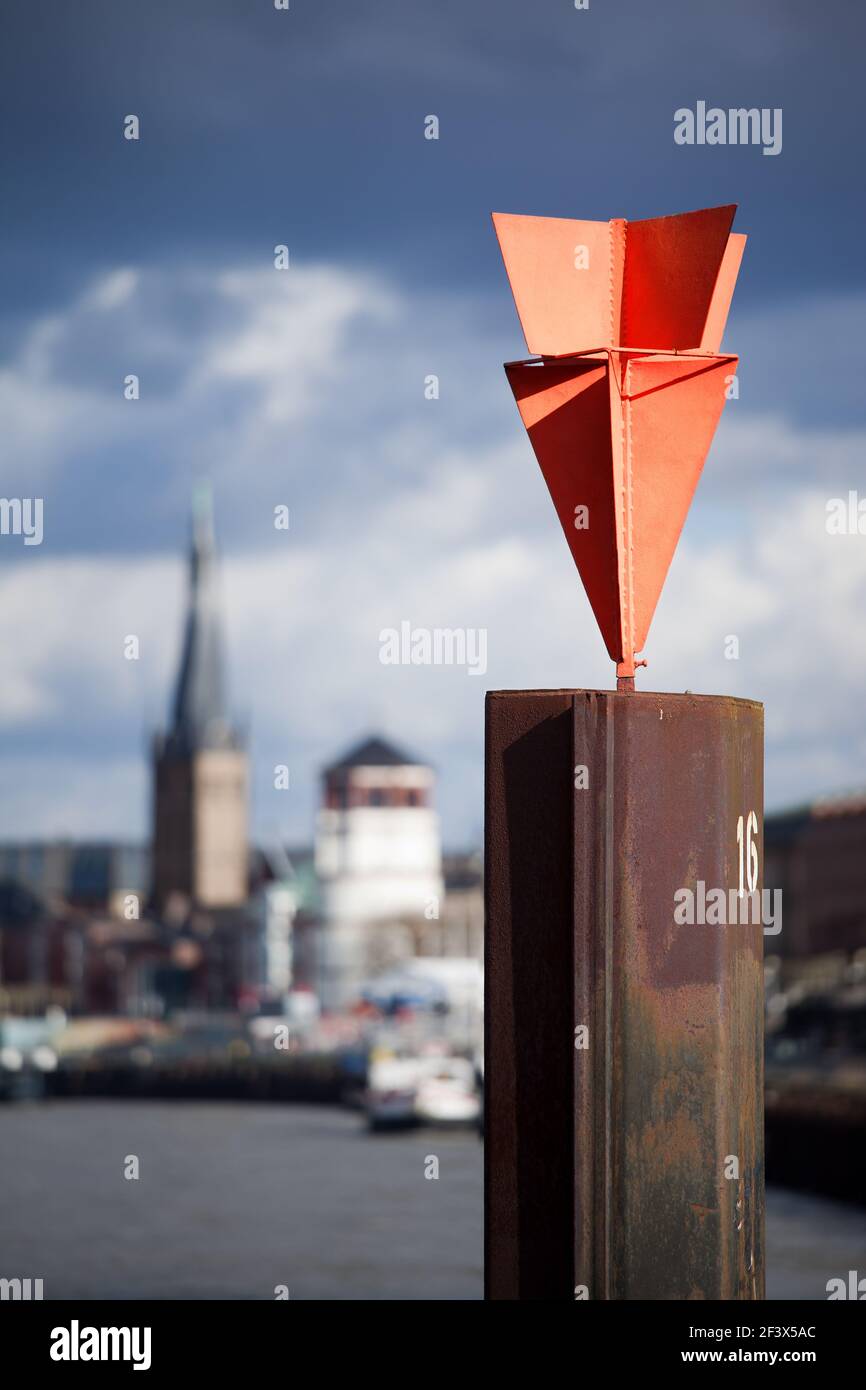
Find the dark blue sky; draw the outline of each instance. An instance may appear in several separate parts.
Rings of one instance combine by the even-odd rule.
[[[754,234],[737,299],[746,308],[794,292],[863,286],[863,108],[861,71],[866,11],[851,0],[731,0],[593,0],[584,13],[565,0],[292,0],[289,12],[276,12],[270,0],[80,0],[73,5],[6,2],[3,7],[0,88],[3,172],[3,306],[6,313],[49,301],[91,267],[120,259],[153,262],[172,257],[256,259],[265,244],[284,239],[300,259],[370,263],[430,287],[500,289],[500,269],[491,253],[487,216],[492,207],[565,215],[637,217],[730,201],[741,203],[739,224]],[[780,157],[763,157],[759,149],[676,147],[672,141],[673,110],[700,100],[726,107],[783,107],[785,143]],[[140,115],[143,139],[133,148],[119,137],[126,112]],[[432,111],[441,118],[439,143],[421,140],[422,118]]]

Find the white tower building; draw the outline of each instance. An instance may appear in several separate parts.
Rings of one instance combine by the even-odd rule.
[[[439,916],[443,890],[439,819],[431,804],[434,772],[378,737],[362,742],[324,772],[323,805],[317,819],[315,864],[320,886],[322,918],[317,975],[320,997],[324,1008],[337,1008],[356,998],[361,983],[375,971],[413,955],[413,933],[407,923]]]

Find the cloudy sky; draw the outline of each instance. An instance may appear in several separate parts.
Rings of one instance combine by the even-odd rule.
[[[147,737],[164,720],[180,641],[190,494],[198,479],[212,480],[223,565],[233,708],[252,728],[256,835],[309,839],[318,766],[363,733],[379,729],[435,761],[447,844],[480,837],[483,698],[486,687],[611,684],[611,668],[500,367],[525,351],[488,217],[491,209],[594,218],[650,216],[736,200],[738,229],[751,234],[725,344],[741,354],[740,399],[728,404],[647,642],[644,687],[746,695],[766,701],[768,806],[866,782],[866,537],[827,535],[827,498],[864,493],[864,98],[859,71],[866,21],[856,5],[806,0],[594,0],[581,12],[568,0],[292,0],[286,12],[266,0],[84,0],[63,8],[6,0],[0,22],[0,279],[0,391],[4,495],[45,498],[44,544],[0,537],[0,836],[144,836],[148,817]],[[381,665],[378,632],[407,620],[416,626],[488,629],[488,673]],[[696,104],[783,108],[783,148],[676,146],[673,111]],[[274,763],[290,765],[291,791],[272,790]],[[275,244],[289,246],[290,271],[274,270]],[[140,376],[141,399],[124,400],[126,374]],[[277,505],[291,508],[290,532],[273,529]],[[140,661],[124,660],[123,639],[139,635]],[[140,117],[140,140],[122,138],[127,114]],[[440,140],[423,139],[427,115],[439,116]],[[439,375],[440,399],[425,400],[424,378]],[[739,661],[724,658],[727,635],[739,636]]]

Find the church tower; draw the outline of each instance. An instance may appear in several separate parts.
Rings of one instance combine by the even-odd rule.
[[[181,660],[169,728],[154,744],[153,904],[159,913],[176,906],[216,908],[237,907],[248,897],[248,762],[243,740],[227,716],[224,676],[221,610],[210,491],[200,490],[194,499],[188,607]]]

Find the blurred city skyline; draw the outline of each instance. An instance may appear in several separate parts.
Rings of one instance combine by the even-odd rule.
[[[484,689],[613,684],[611,669],[500,367],[525,351],[488,216],[491,210],[629,219],[738,200],[737,230],[750,234],[725,345],[740,354],[740,399],[728,403],[648,640],[639,687],[745,695],[765,701],[769,809],[862,782],[866,740],[860,715],[866,652],[857,637],[866,590],[860,537],[827,535],[826,502],[857,488],[862,471],[862,181],[855,176],[860,93],[833,79],[840,57],[862,46],[864,18],[841,5],[769,4],[765,8],[614,5],[419,5],[269,6],[89,4],[74,14],[7,13],[2,63],[4,168],[0,397],[7,426],[4,495],[44,498],[44,543],[0,538],[0,634],[9,657],[0,688],[0,837],[148,838],[148,736],[165,723],[181,639],[190,500],[197,480],[212,480],[222,563],[231,705],[252,733],[254,840],[310,841],[321,766],[366,733],[381,732],[436,766],[445,845],[480,841]],[[769,159],[756,147],[679,147],[673,142],[674,110],[698,101],[784,109],[783,151]],[[487,629],[488,668],[482,680],[459,668],[382,665],[379,632],[407,621],[416,627]],[[140,141],[123,140],[126,114],[139,114]],[[274,790],[275,765],[290,767],[291,789]],[[139,661],[123,659],[126,635],[140,637]],[[427,114],[440,118],[440,140],[423,139]],[[290,270],[273,269],[277,244],[289,246]],[[139,376],[140,400],[124,400],[124,378]],[[290,508],[290,529],[274,529],[275,507]],[[728,635],[739,637],[739,659],[724,658]],[[439,399],[424,398],[429,375],[439,377]]]

